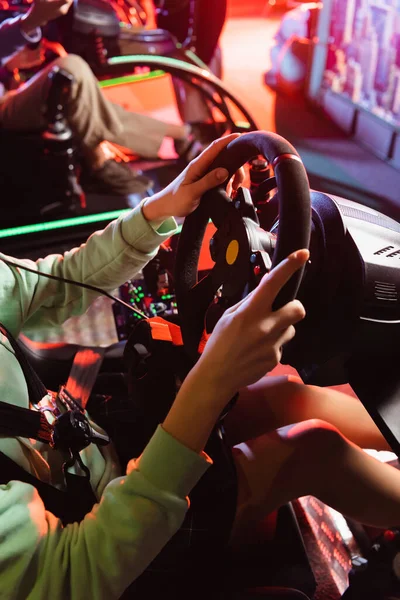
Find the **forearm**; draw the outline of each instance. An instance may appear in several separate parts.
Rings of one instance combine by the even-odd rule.
[[[232,391],[211,375],[207,376],[197,364],[186,378],[182,385],[176,398],[163,424],[163,429],[185,446],[196,452],[202,451],[221,413],[233,395]]]
[[[142,206],[142,211],[144,216],[147,221],[152,222],[161,222],[168,219],[172,216],[168,201],[161,196],[160,198],[157,194],[151,197],[144,200]]]
[[[0,275],[3,285],[0,289],[0,320],[11,330],[14,335],[18,335],[23,326],[26,331],[39,326],[57,324],[65,321],[70,315],[82,313],[98,294],[80,287],[48,279],[37,274],[36,270],[60,277],[95,286],[110,292],[129,279],[135,276],[156,253],[160,244],[174,232],[176,223],[172,220],[164,223],[157,231],[146,221],[138,207],[119,220],[111,223],[104,231],[94,233],[84,245],[62,255],[53,255],[37,261],[16,261],[36,271],[32,273],[19,269],[9,268],[0,262]]]
[[[90,597],[99,600],[117,600],[125,589],[148,565],[179,528],[188,507],[187,495],[209,466],[210,461],[184,447],[159,428],[138,460],[130,461],[126,476],[111,481],[105,490],[100,501],[81,523],[74,523],[64,527],[54,515],[46,511],[36,490],[30,485],[15,481],[0,487],[0,575],[2,583],[1,597],[10,600],[36,600],[46,598],[68,598],[72,600],[85,600]]]

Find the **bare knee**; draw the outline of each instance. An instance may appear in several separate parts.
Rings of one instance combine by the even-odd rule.
[[[293,375],[289,375],[282,377],[278,384],[279,395],[294,412],[295,415],[297,411],[300,418],[297,420],[302,420],[301,414],[303,407],[307,400],[308,386],[304,384],[300,377]]]
[[[301,378],[295,375],[289,374],[290,375],[283,376],[279,382],[281,387],[290,399],[296,400],[296,402],[302,402],[306,401],[309,397],[309,389],[315,389],[311,386],[304,383]]]
[[[260,436],[236,447],[235,458],[240,478],[241,472],[245,474],[239,481],[240,501],[258,514],[263,510],[271,510],[290,500],[309,494],[320,497],[331,470],[330,465],[342,458],[347,444],[346,440],[337,429],[327,422],[317,419],[313,419],[280,428],[273,433]]]
[[[304,383],[300,377],[296,375],[292,374],[289,374],[284,377],[289,385],[294,387],[297,388],[304,388]]]
[[[330,456],[334,456],[346,445],[346,440],[337,428],[325,421],[318,419],[310,419],[308,420],[284,427],[278,430],[278,435],[291,445],[295,446],[296,450],[309,455],[311,461],[316,462],[322,459],[325,461]]]
[[[297,487],[301,492],[300,496],[309,494],[320,497],[324,489],[326,478],[338,462],[342,462],[349,447],[346,439],[337,428],[329,423],[319,419],[311,419],[279,429],[277,433],[293,450],[293,458],[291,468],[292,477],[297,483]]]
[[[272,376],[267,376],[252,386],[249,387],[259,393],[268,400],[272,397],[277,398],[279,397],[279,401],[293,400],[301,397],[307,389],[307,387],[298,376],[290,374],[284,375]]]
[[[241,396],[245,396],[247,401],[247,396],[249,395],[253,398],[255,397],[264,403],[265,399],[269,403],[278,398],[281,405],[282,401],[285,401],[293,398],[303,391],[306,387],[300,378],[294,375],[288,375],[276,375],[264,377],[254,384],[251,385],[241,391]]]

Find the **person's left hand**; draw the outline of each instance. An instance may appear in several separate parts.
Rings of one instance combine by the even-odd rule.
[[[227,180],[229,174],[226,169],[220,168],[207,172],[210,166],[221,151],[233,140],[241,134],[235,133],[219,139],[215,141],[187,166],[182,173],[163,190],[145,201],[142,209],[144,217],[149,221],[162,221],[172,216],[177,217],[185,217],[191,213],[198,207],[202,195],[207,191],[223,183]],[[240,169],[233,178],[232,185],[233,191],[244,181],[244,170]]]

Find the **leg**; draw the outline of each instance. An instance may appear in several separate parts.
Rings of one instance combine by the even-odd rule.
[[[210,63],[218,43],[226,18],[227,4],[227,0],[199,0],[197,4],[194,27],[196,36],[194,43],[196,55],[206,64]],[[174,35],[181,44],[187,39],[189,30],[190,8],[189,3],[180,3],[184,5],[169,11],[165,11],[157,16],[157,26],[168,31]]]
[[[238,473],[238,484],[239,488],[237,512],[232,534],[232,543],[243,543],[251,534],[256,524],[275,509],[291,500],[306,495],[313,495],[345,515],[366,524],[381,528],[394,526],[400,523],[400,471],[373,458],[349,441],[330,424],[316,419],[291,425],[236,446],[233,450]]]
[[[370,416],[358,399],[328,388],[321,388],[314,386],[304,385],[299,378],[291,376],[281,376],[277,377],[266,377],[255,384],[241,391],[237,404],[227,417],[225,423],[228,439],[232,445],[290,424],[316,418],[330,423],[341,431],[343,435],[356,444],[364,448],[371,448],[379,450],[390,450],[389,446]]]
[[[55,64],[72,74],[75,80],[67,110],[68,120],[77,138],[85,150],[94,150],[104,139],[129,148],[135,153],[144,157],[155,157],[165,136],[169,136],[184,140],[188,132],[186,126],[171,125],[147,116],[127,111],[121,107],[108,101],[102,93],[96,78],[87,63],[80,57],[73,55],[59,58],[16,91],[8,94],[0,104],[0,118],[2,125],[10,129],[41,129],[45,124],[42,113],[48,90],[48,72]]]
[[[215,58],[217,46],[226,17],[227,0],[201,0],[197,3],[196,16],[194,26],[195,33],[194,48],[195,53],[200,60],[207,65],[216,76],[221,78],[221,66]],[[202,95],[195,89],[179,78],[172,78],[178,109],[182,119],[187,123],[195,124],[208,122],[212,116]],[[168,31],[182,44],[186,39],[189,31],[190,5],[184,3],[182,7],[157,15],[157,26]],[[206,140],[207,144],[212,140]]]
[[[209,65],[213,58],[225,23],[227,10],[227,0],[219,0],[219,3],[214,0],[201,0],[200,3],[196,32],[197,36],[196,44],[196,53],[202,61]],[[213,17],[210,19],[210,14]]]
[[[0,120],[1,126],[11,130],[26,130],[31,131],[40,130],[44,128],[46,124],[43,114],[43,108],[46,101],[48,90],[48,74],[52,65],[50,65],[35,76],[27,83],[24,84],[17,89],[6,93],[0,100]]]

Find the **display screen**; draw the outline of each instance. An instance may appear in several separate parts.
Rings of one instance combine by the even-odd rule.
[[[400,0],[331,0],[331,10],[328,41],[325,62],[321,84],[323,89],[328,89],[346,97],[354,103],[383,119],[394,127],[400,127]]]

